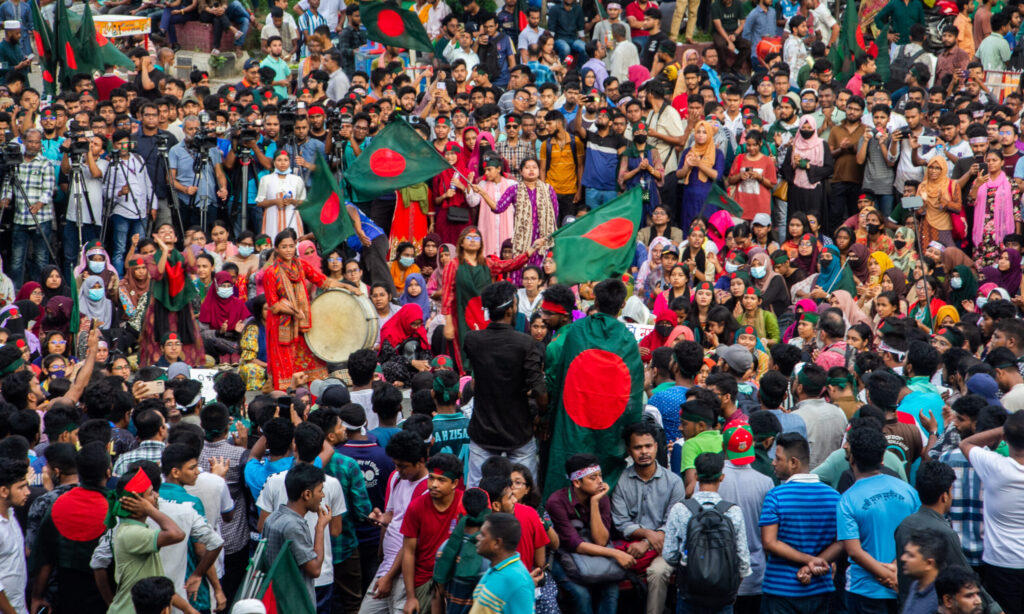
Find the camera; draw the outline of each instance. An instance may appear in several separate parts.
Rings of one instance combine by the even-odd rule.
[[[164,152],[168,151],[171,146],[170,135],[164,133],[158,132],[155,138],[155,143],[157,148],[159,152]]]
[[[16,142],[7,142],[0,150],[0,165],[7,167],[20,165],[24,162],[24,158],[20,143]]]
[[[260,132],[262,127],[262,120],[258,119],[253,122],[242,120],[236,123],[235,127],[232,131],[232,138],[237,138],[239,143],[244,143],[258,140],[260,136]]]

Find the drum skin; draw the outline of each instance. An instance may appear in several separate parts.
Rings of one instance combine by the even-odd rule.
[[[360,349],[372,349],[377,341],[379,325],[375,309],[367,297],[356,295],[346,289],[328,289],[314,299],[311,305],[312,320],[313,324],[305,336],[310,351],[319,358],[330,363],[345,363],[350,354]]]

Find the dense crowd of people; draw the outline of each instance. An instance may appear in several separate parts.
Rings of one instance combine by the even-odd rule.
[[[37,89],[32,0],[0,4],[0,178],[0,612],[12,614],[314,611],[320,614],[613,614],[618,611],[689,614],[1022,614],[1024,599],[1024,145],[1020,132],[1024,92],[1004,70],[1023,67],[1024,2],[1003,0],[823,2],[819,0],[716,0],[537,3],[418,0],[410,7],[433,42],[433,55],[370,43],[358,4],[329,0],[290,2],[106,0],[95,12],[150,17],[153,37],[121,40],[136,71],[71,74],[51,97]],[[622,243],[633,263],[613,279],[570,280],[555,232],[631,192],[641,196],[642,227]],[[426,181],[378,194],[345,174],[392,122],[407,122],[450,166]],[[241,82],[217,86],[203,70],[176,77],[177,28],[198,18],[242,47],[258,22],[261,58],[244,59]],[[343,223],[312,229],[301,211],[326,177],[333,172]],[[272,577],[263,597],[249,585],[276,560],[292,574]],[[342,308],[313,309],[341,296],[353,299]]]

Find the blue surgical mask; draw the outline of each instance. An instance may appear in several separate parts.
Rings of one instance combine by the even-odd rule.
[[[238,246],[238,252],[241,257],[247,257],[251,256],[254,252],[254,247],[245,245]]]
[[[728,273],[733,273],[739,270],[740,266],[731,262],[725,262],[725,268]]]
[[[399,260],[401,266],[408,268],[414,264],[414,257],[401,257]]]
[[[105,292],[103,288],[92,288],[88,290],[88,296],[89,300],[96,302],[100,301],[104,298]]]
[[[953,289],[958,289],[962,288],[963,282],[962,278],[956,277],[950,279],[950,284]]]
[[[277,175],[284,176],[290,174],[290,169],[281,170],[275,168],[275,172]]]
[[[755,278],[760,279],[766,277],[766,267],[762,266],[756,266],[751,268],[751,275]]]
[[[106,268],[106,263],[103,261],[96,261],[90,260],[88,263],[88,267],[91,272],[95,274],[102,273]]]
[[[217,287],[217,294],[219,298],[226,299],[231,298],[234,294],[234,288],[230,287],[224,288],[226,287]]]
[[[982,308],[986,305],[988,301],[988,297],[979,297],[976,301],[976,302],[978,309]]]
[[[65,369],[51,369],[49,373],[50,378],[54,379],[64,377],[65,373]]]

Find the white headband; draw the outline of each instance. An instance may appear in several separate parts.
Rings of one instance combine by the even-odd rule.
[[[581,480],[586,477],[590,475],[601,471],[601,467],[598,465],[592,465],[576,471],[571,473],[568,477],[570,481]]]

